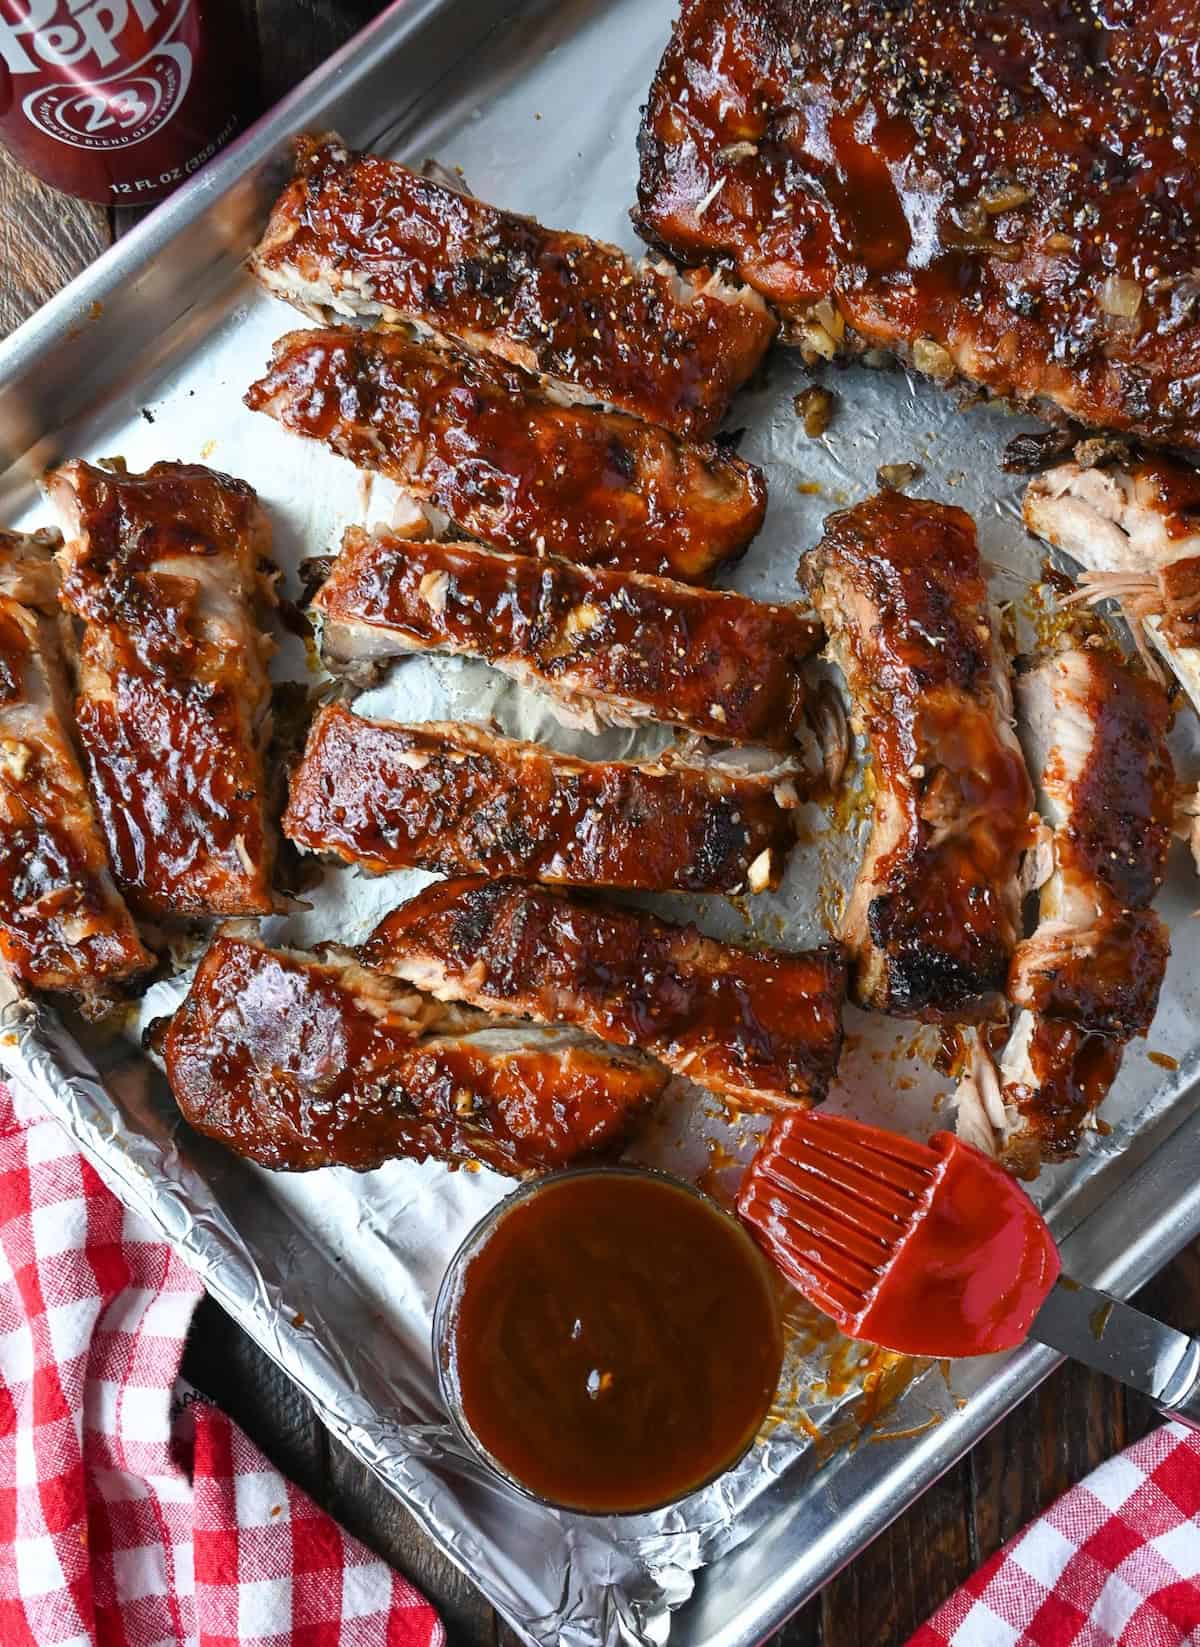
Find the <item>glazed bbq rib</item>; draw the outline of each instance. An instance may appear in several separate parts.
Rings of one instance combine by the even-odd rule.
[[[841,929],[853,960],[853,991],[859,1003],[900,1016],[963,1021],[995,1007],[1019,933],[1018,867],[1030,824],[1032,791],[1012,725],[1008,666],[996,633],[972,520],[959,509],[888,492],[827,518],[823,541],[801,562],[801,575],[830,634],[832,655],[846,675],[856,722],[870,738],[876,788],[871,836]]]
[[[106,852],[70,732],[70,700],[59,633],[55,534],[20,535],[0,532],[0,957],[17,983],[77,995],[85,1012],[99,1012],[114,999],[117,986],[154,965],[154,958],[143,946],[110,873]]]
[[[594,730],[650,718],[714,738],[785,748],[793,745],[806,698],[801,665],[820,645],[820,629],[789,606],[768,605],[739,595],[697,589],[669,580],[499,553],[469,542],[414,541],[384,530],[374,535],[352,526],[311,606],[320,614],[323,658],[334,671],[410,652],[446,652],[483,658],[512,677],[549,695],[561,720]]]
[[[136,911],[150,917],[269,913],[276,905],[270,888],[275,836],[265,808],[264,752],[269,730],[271,693],[265,665],[273,647],[258,622],[273,601],[269,525],[250,486],[198,465],[160,461],[144,474],[114,473],[74,460],[54,472],[47,484],[68,532],[62,555],[62,602],[80,624],[76,719],[97,810],[104,825],[116,878]]]
[[[642,126],[638,226],[647,239],[686,262],[723,259],[779,309],[812,353],[832,354],[849,326],[862,346],[885,346],[939,380],[961,375],[1001,395],[1049,404],[1074,418],[1187,448],[1200,448],[1200,312],[1196,310],[1200,187],[1200,135],[1193,88],[1200,27],[1194,8],[1160,0],[1116,9],[1094,1],[928,1],[900,7],[871,0],[686,0],[650,92]]]
[[[1071,1156],[1117,1073],[1126,1042],[1150,1028],[1169,952],[1167,929],[1149,908],[1164,876],[1174,805],[1173,768],[1165,740],[1169,709],[1163,690],[1105,651],[1068,650],[1042,664],[1018,682],[1019,707],[1052,836],[1040,894],[1039,926],[1015,952],[1008,991],[1019,1011],[997,1075],[981,1049],[959,1094],[960,1130],[983,1146],[999,1151],[1016,1171],[1033,1175],[1041,1161]]]
[[[694,927],[670,924],[651,914],[509,879],[467,878],[436,882],[387,916],[357,953],[364,964],[408,981],[441,999],[463,1001],[492,1011],[524,1014],[540,1022],[573,1024],[617,1045],[641,1047],[675,1072],[755,1110],[823,1100],[837,1065],[842,1039],[841,1013],[846,967],[838,946],[807,952],[747,950],[706,937]]]
[[[313,852],[331,853],[375,871],[417,867],[443,873],[513,874],[536,880],[659,890],[720,891],[761,890],[777,883],[793,831],[769,781],[724,775],[715,769],[586,761],[557,754],[540,745],[505,739],[474,725],[430,722],[412,726],[355,716],[340,703],[319,711],[293,779],[283,826],[286,837]]]
[[[668,1076],[648,1059],[610,1049],[571,1032],[520,1026],[491,1027],[483,1015],[445,1006],[334,954],[323,958],[268,947],[251,940],[220,934],[209,948],[165,1036],[164,1056],[172,1092],[188,1123],[241,1155],[270,1168],[297,1171],[338,1164],[366,1172],[393,1158],[479,1161],[507,1175],[549,1169],[620,1146],[635,1119],[660,1096]]]
[[[499,360],[412,341],[400,334],[343,328],[291,333],[277,341],[272,365],[245,397],[251,409],[267,412],[295,433],[318,439],[360,467],[378,470],[444,511],[463,532],[504,548],[704,582],[720,564],[741,554],[762,523],[767,496],[761,472],[715,446],[688,442],[621,414],[560,404],[518,369]]]
[[[712,435],[733,394],[758,366],[776,327],[760,296],[705,268],[680,276],[665,265],[636,264],[618,248],[499,209],[380,156],[351,152],[333,135],[298,140],[296,175],[277,201],[250,268],[267,288],[323,324],[343,315],[417,324],[441,338],[491,353],[594,399],[696,439]]]

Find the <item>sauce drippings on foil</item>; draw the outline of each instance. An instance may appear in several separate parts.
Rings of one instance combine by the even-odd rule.
[[[500,1471],[541,1499],[564,1507],[599,1513],[633,1513],[678,1499],[723,1471],[741,1456],[767,1415],[781,1373],[782,1337],[774,1278],[745,1232],[704,1198],[667,1179],[599,1169],[548,1183],[505,1214],[465,1270],[450,1331],[443,1341],[463,1421]]]

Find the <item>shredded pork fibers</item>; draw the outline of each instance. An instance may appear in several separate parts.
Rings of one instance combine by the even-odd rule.
[[[1066,462],[1033,479],[1025,493],[1024,516],[1027,527],[1081,566],[1078,590],[1066,601],[1115,602],[1126,619],[1149,673],[1162,682],[1174,675],[1200,714],[1200,474],[1188,466],[1159,456],[1138,461],[1097,464]],[[1200,868],[1200,807],[1192,790],[1180,802],[1181,829]]]
[[[1159,669],[1146,638],[1170,660],[1200,646],[1200,475],[1190,468],[1162,457],[1129,464],[1082,465],[1076,462],[1062,463],[1031,480],[1022,506],[1027,527],[1051,545],[1066,552],[1083,568],[1077,598],[1094,604],[1111,598],[1120,606],[1152,671]],[[1177,670],[1186,686],[1189,676],[1200,678],[1195,660],[1184,658]]]

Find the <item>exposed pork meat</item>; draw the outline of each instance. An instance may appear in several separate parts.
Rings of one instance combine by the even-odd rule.
[[[686,0],[650,92],[641,134],[640,227],[647,238],[688,262],[724,259],[783,312],[812,352],[831,354],[849,326],[863,344],[889,347],[938,380],[962,375],[1004,396],[1050,403],[1076,419],[1195,449],[1200,446],[1200,317],[1195,269],[1200,260],[1200,133],[1194,93],[1200,26],[1195,8],[1167,0],[1115,7],[1097,0],[924,1],[905,7],[873,0]]]
[[[549,1169],[620,1146],[635,1119],[661,1094],[667,1075],[649,1060],[605,1047],[575,1033],[522,1026],[490,1027],[483,1015],[446,1006],[343,958],[270,949],[252,940],[220,935],[210,946],[164,1040],[165,1063],[175,1099],[189,1124],[263,1166],[292,1171],[340,1164],[363,1172],[398,1157],[449,1162],[479,1161],[507,1175]]]
[[[384,531],[373,536],[354,526],[345,533],[341,553],[312,603],[322,620],[322,652],[331,669],[420,650],[479,656],[524,684],[549,694],[562,720],[594,730],[649,718],[714,738],[786,748],[793,745],[805,698],[801,665],[820,645],[820,629],[789,606],[768,605],[737,594],[696,589],[670,580],[494,552],[473,543],[415,541]]]
[[[112,1002],[117,986],[154,965],[154,958],[143,946],[110,873],[105,849],[70,732],[70,701],[59,634],[55,534],[20,535],[0,532],[0,957],[18,984],[77,995],[85,1012],[99,1012]]]
[[[379,156],[349,152],[336,136],[299,139],[297,173],[277,202],[250,266],[264,286],[324,324],[342,314],[418,324],[441,338],[490,352],[597,400],[697,439],[714,431],[735,391],[758,366],[776,325],[759,295],[704,268],[680,277],[665,265],[636,264],[616,247],[506,212]]]
[[[475,725],[432,723],[409,726],[355,716],[338,703],[320,710],[293,778],[283,829],[288,838],[314,852],[329,852],[378,872],[413,866],[444,873],[512,874],[544,881],[662,890],[715,891],[761,890],[777,882],[793,830],[768,781],[727,776],[717,770],[581,760],[557,754],[540,745],[501,738]]]
[[[1026,491],[1023,510],[1028,529],[1067,553],[1084,568],[1079,590],[1090,602],[1115,599],[1138,637],[1145,630],[1200,705],[1200,542],[1200,474],[1186,465],[1153,456],[1126,464],[1084,466],[1076,462],[1063,463],[1033,478]]]
[[[1101,466],[1068,461],[1033,479],[1026,491],[1023,514],[1028,528],[1083,566],[1078,592],[1067,598],[1094,604],[1111,598],[1118,604],[1152,673],[1161,675],[1163,662],[1176,677],[1200,714],[1200,474],[1184,464],[1157,457]],[[1193,793],[1180,802],[1179,828],[1189,839],[1193,856],[1200,867],[1200,794]]]
[[[1015,953],[1008,990],[1019,1011],[996,1077],[978,1048],[973,1072],[959,1093],[960,1127],[973,1140],[999,1151],[1014,1170],[1032,1176],[1041,1162],[1071,1156],[1118,1072],[1125,1043],[1149,1029],[1170,949],[1166,929],[1148,907],[1163,881],[1175,803],[1173,769],[1165,738],[1169,708],[1162,690],[1107,652],[1081,648],[1052,657],[1018,682],[1019,705],[1052,837],[1048,877],[1041,886],[1038,927]]]
[[[574,1024],[616,1044],[640,1047],[676,1072],[754,1110],[822,1100],[835,1071],[841,1047],[845,962],[837,946],[802,953],[741,949],[638,910],[507,879],[468,878],[435,883],[386,917],[358,953],[363,961],[440,997],[495,1011],[524,1014],[542,1022]]]
[[[986,1014],[996,1006],[1019,933],[1019,865],[1030,827],[1032,791],[1013,728],[1008,665],[997,636],[973,523],[962,510],[887,492],[827,518],[824,539],[801,563],[801,575],[830,634],[832,655],[846,675],[856,722],[870,738],[876,787],[871,835],[841,930],[853,958],[853,990],[861,1004],[898,1015],[955,1021]]]
[[[667,432],[617,413],[557,403],[527,375],[501,361],[412,341],[399,334],[345,329],[292,333],[277,341],[272,365],[245,397],[250,408],[269,413],[294,432],[320,440],[359,466],[380,471],[445,512],[463,532],[505,548],[703,582],[724,562],[741,554],[762,523],[767,498],[760,471],[714,446],[681,441]]]
[[[48,486],[69,534],[61,554],[63,603],[80,624],[76,718],[97,811],[103,824],[116,877],[136,911],[154,917],[269,913],[275,906],[270,886],[275,836],[265,808],[264,752],[269,730],[270,690],[265,664],[273,648],[259,621],[273,601],[269,525],[250,486],[197,465],[159,462],[144,474],[112,473],[75,460],[54,471]]]

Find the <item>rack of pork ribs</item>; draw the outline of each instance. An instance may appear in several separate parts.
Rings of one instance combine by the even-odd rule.
[[[672,1080],[688,1079],[752,1111],[821,1101],[838,1068],[842,1003],[949,1025],[983,1026],[1016,1014],[998,1066],[982,1031],[968,1031],[958,1124],[1020,1172],[1073,1151],[1118,1070],[1122,1049],[1152,1018],[1169,946],[1149,903],[1161,882],[1175,796],[1161,687],[1105,650],[1060,651],[1019,680],[1025,751],[1014,732],[1012,682],[971,520],[961,510],[888,492],[832,516],[799,573],[817,615],[708,586],[746,550],[766,510],[764,477],[714,433],[778,330],[813,356],[882,343],[924,369],[1179,445],[1188,419],[1164,360],[1192,347],[1193,319],[1147,300],[1135,349],[1150,382],[1137,404],[1073,337],[1091,252],[1057,246],[1045,227],[1096,175],[1033,190],[995,122],[996,69],[1023,60],[1025,15],[984,38],[937,3],[898,33],[865,6],[857,37],[823,4],[687,1],[644,114],[639,226],[686,271],[531,221],[330,136],[299,141],[296,168],[250,261],[258,280],[318,326],[282,336],[246,403],[406,491],[429,526],[350,527],[309,602],[323,661],[342,689],[318,708],[292,770],[279,829],[296,848],[376,874],[415,867],[447,877],[396,908],[359,948],[302,953],[218,924],[181,1007],[155,1038],[180,1108],[195,1127],[270,1168],[373,1167],[397,1155],[536,1172],[618,1149]],[[66,993],[96,1014],[154,969],[173,924],[280,912],[265,752],[271,729],[266,620],[275,601],[269,527],[250,487],[194,465],[161,462],[142,476],[70,462],[49,477],[67,538],[5,536],[0,574],[3,793],[0,946],[17,985]],[[734,946],[620,900],[622,892],[756,894],[779,886],[814,765],[801,754],[820,724],[806,667],[826,642],[875,770],[871,831],[836,943],[803,953]],[[588,732],[658,723],[676,740],[653,760],[587,760],[467,722],[405,724],[356,714],[346,698],[416,652],[477,658],[536,695],[559,722]],[[954,76],[956,128],[983,179],[966,200],[960,166],[935,223],[940,253],[923,261],[889,203],[898,137],[936,169],[946,157],[915,115]],[[1188,557],[1176,548],[1139,567],[1100,565],[1079,598],[1120,597],[1187,683]],[[1098,489],[1078,463],[1035,480],[1025,507],[1030,526],[1069,548]],[[911,130],[862,136],[852,115],[882,71],[911,92]],[[1187,482],[1152,459],[1106,482],[1152,514],[1180,508]],[[1039,83],[1022,101],[1064,163],[1099,140],[1057,119],[1053,89]],[[1019,350],[997,346],[998,304],[1017,267],[1045,288],[1018,322]],[[1111,208],[1139,250],[1166,234],[1117,189]],[[1127,294],[1105,289],[1123,323],[1095,333],[1106,362],[1131,348]],[[1153,101],[1134,61],[1105,68]],[[1040,888],[1037,930],[1022,935],[1022,898]],[[1046,275],[1049,254],[1072,259],[1074,286]],[[826,135],[811,154],[814,109]]]

